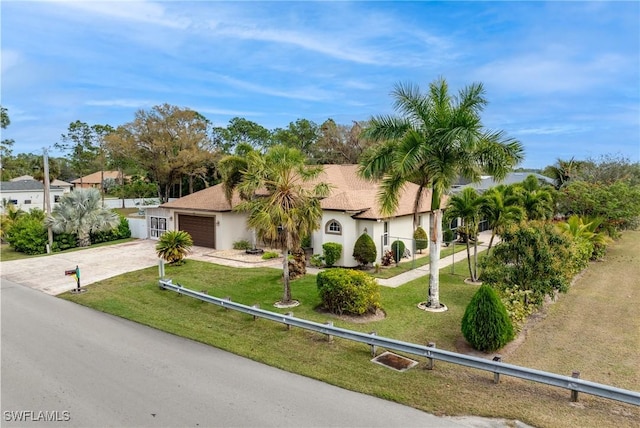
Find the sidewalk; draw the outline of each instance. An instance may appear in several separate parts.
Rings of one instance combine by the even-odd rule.
[[[379,285],[394,288],[421,277],[429,275],[430,271],[429,264],[420,267],[387,279],[377,279]],[[466,249],[461,251],[440,259],[439,266],[440,269],[450,266],[455,262],[466,260]],[[491,235],[491,230],[487,230],[479,234],[478,254],[487,250]],[[493,246],[495,246],[499,241],[497,235],[494,239]],[[465,244],[457,244],[463,246]]]

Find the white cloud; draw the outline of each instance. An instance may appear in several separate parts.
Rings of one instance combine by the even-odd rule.
[[[103,100],[87,100],[84,105],[93,106],[109,107],[124,108],[138,108],[150,106],[154,105],[159,104],[151,101],[146,100],[126,99],[107,99]]]

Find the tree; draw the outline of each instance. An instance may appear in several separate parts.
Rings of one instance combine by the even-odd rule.
[[[86,247],[91,245],[90,234],[93,232],[110,230],[118,226],[120,222],[118,215],[108,209],[101,207],[101,201],[100,192],[94,188],[88,189],[78,189],[62,196],[59,202],[53,209],[52,214],[45,219],[45,225],[52,228],[55,233],[72,233],[77,235],[79,247]]]
[[[513,186],[498,185],[487,190],[482,196],[482,205],[481,209],[491,231],[491,237],[488,245],[487,252],[489,255],[496,235],[501,235],[505,229],[512,224],[520,222],[525,216],[524,208],[519,205],[519,199],[513,192]]]
[[[315,162],[321,164],[357,164],[361,156],[367,148],[371,146],[371,142],[361,136],[362,132],[362,125],[354,121],[351,127],[343,125],[337,125],[333,119],[329,119],[320,126],[318,138],[312,150],[312,155]]]
[[[555,188],[558,190],[568,184],[573,179],[576,177],[580,169],[582,162],[575,161],[573,157],[568,161],[557,159],[555,164],[544,169],[545,175],[553,179],[555,184]]]
[[[207,149],[210,142],[207,134],[208,120],[195,111],[165,104],[153,107],[150,111],[139,110],[136,114],[134,121],[118,127],[116,131],[108,135],[106,139],[110,150],[115,153],[131,158],[142,168],[147,171],[152,182],[156,183],[158,195],[161,202],[166,202],[170,194],[171,186],[179,182],[183,175],[189,175],[195,170],[202,167],[212,155]]]
[[[461,193],[453,196],[450,198],[447,209],[447,215],[453,218],[461,218],[461,223],[458,227],[458,232],[463,234],[465,238],[468,263],[471,281],[475,283],[478,279],[477,266],[477,239],[482,208],[483,200],[477,193],[475,189],[468,187],[463,189]],[[474,250],[473,255],[473,264],[470,249],[470,242],[473,241]]]
[[[415,243],[415,249],[421,253],[422,253],[422,250],[428,247],[428,236],[425,230],[419,225],[415,230],[413,236]]]
[[[177,265],[182,264],[183,260],[190,251],[193,245],[193,241],[192,238],[188,232],[180,230],[176,230],[172,231],[167,231],[161,235],[156,246],[156,252],[159,257],[173,265]]]
[[[255,151],[247,155],[248,167],[238,188],[241,194],[254,195],[260,189],[258,197],[243,201],[237,206],[236,210],[248,213],[247,226],[256,229],[260,237],[281,243],[283,254],[283,273],[284,291],[280,304],[285,305],[292,304],[288,263],[288,255],[291,249],[300,247],[301,239],[319,228],[322,214],[319,198],[328,196],[329,189],[326,183],[317,183],[310,189],[310,180],[317,178],[323,168],[306,166],[304,155],[298,150],[282,146],[273,146],[264,156]]]
[[[414,224],[417,224],[418,209],[423,199],[431,192],[430,239],[429,243],[430,263],[429,296],[428,307],[441,308],[439,297],[439,260],[442,237],[442,201],[444,195],[459,176],[479,181],[481,171],[502,179],[510,169],[522,159],[523,148],[518,141],[506,137],[502,131],[486,131],[481,124],[480,114],[487,103],[482,84],[472,84],[459,91],[457,96],[450,95],[445,79],[439,79],[430,84],[428,93],[422,94],[417,86],[409,84],[397,84],[392,94],[395,99],[394,107],[402,116],[380,116],[372,118],[364,133],[365,137],[381,142],[363,156],[360,171],[365,178],[380,179],[382,187],[380,201],[384,215],[390,215],[397,209],[399,194],[406,182],[418,184],[414,205]]]
[[[314,146],[318,139],[319,133],[319,128],[317,124],[306,119],[298,119],[294,122],[291,122],[287,128],[285,129],[278,128],[273,131],[273,140],[276,144],[280,144],[300,150],[307,158],[312,158]]]
[[[212,142],[214,147],[224,154],[229,154],[234,152],[239,144],[247,144],[256,149],[263,149],[269,147],[271,143],[272,136],[270,131],[259,124],[243,118],[235,117],[229,121],[228,127],[214,127],[212,131]]]
[[[553,188],[550,186],[541,186],[537,178],[533,175],[530,175],[521,183],[514,185],[515,193],[519,196],[521,205],[525,211],[528,220],[548,220],[553,218],[554,212]]]
[[[101,166],[100,161],[101,148],[103,145],[103,139],[105,135],[113,130],[109,125],[93,125],[91,126],[84,122],[77,120],[69,125],[67,133],[61,136],[62,142],[56,143],[54,147],[66,153],[72,170],[81,179],[90,172]]]
[[[12,148],[15,140],[9,139],[3,139],[0,144],[0,160],[4,161],[6,158],[10,157],[12,153]],[[8,110],[4,107],[0,106],[0,125],[1,129],[5,129],[11,124],[10,119],[8,114]]]

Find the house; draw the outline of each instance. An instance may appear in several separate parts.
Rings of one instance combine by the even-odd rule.
[[[73,187],[73,184],[58,179],[54,179],[50,184],[50,188],[61,188],[63,191],[63,193],[69,193]],[[24,175],[22,176],[10,179],[9,181],[14,182],[29,180],[35,180],[34,176],[28,175]]]
[[[24,180],[16,181],[0,182],[0,200],[2,203],[0,208],[4,211],[7,205],[12,204],[17,208],[26,211],[31,211],[34,207],[45,211],[45,197],[44,184],[33,179],[26,179]],[[65,192],[65,188],[51,185],[50,188],[50,200],[52,208]]]
[[[413,226],[413,204],[418,186],[410,183],[405,186],[399,198],[399,207],[393,215],[386,217],[382,214],[377,198],[380,188],[379,183],[365,180],[357,176],[358,165],[324,165],[324,171],[309,186],[319,182],[327,182],[331,187],[330,195],[320,202],[323,212],[320,227],[310,238],[314,253],[321,254],[323,243],[336,242],[343,246],[342,256],[335,265],[355,266],[359,263],[352,257],[353,248],[358,237],[363,233],[369,234],[376,244],[379,260],[393,240],[399,239],[404,241],[407,248],[412,248]],[[226,199],[222,184],[214,186],[147,210],[147,224],[150,238],[156,239],[166,230],[183,230],[190,233],[195,245],[215,249],[231,249],[235,241],[246,240],[251,242],[252,234],[246,223],[246,214],[232,210],[240,201],[238,194],[234,193],[231,205]],[[428,229],[431,198],[428,194],[420,204],[418,222],[423,228]]]
[[[530,172],[513,172],[507,174],[503,180],[495,180],[493,176],[481,176],[480,182],[473,183],[466,180],[461,180],[452,187],[452,193],[458,193],[463,189],[468,187],[476,189],[480,194],[491,188],[500,185],[510,185],[524,182],[524,181],[528,176],[532,175],[537,178],[541,185],[554,185],[554,180],[541,174]]]
[[[123,181],[123,174],[119,171],[98,171],[93,173],[71,181],[75,188],[95,188],[102,189],[102,180],[113,179],[119,184]],[[124,181],[130,177],[124,176]]]

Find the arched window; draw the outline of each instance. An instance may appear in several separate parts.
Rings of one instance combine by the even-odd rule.
[[[342,227],[340,223],[336,220],[334,219],[327,222],[327,223],[325,227],[325,232],[328,234],[334,234],[341,235],[342,231]]]

